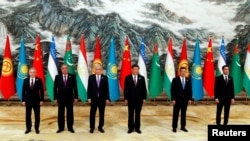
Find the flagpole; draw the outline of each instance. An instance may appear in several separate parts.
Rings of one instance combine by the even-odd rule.
[[[247,96],[248,98],[247,92],[245,90],[246,98],[246,105],[248,105]]]

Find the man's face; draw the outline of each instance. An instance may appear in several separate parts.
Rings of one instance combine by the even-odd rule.
[[[224,67],[223,69],[223,73],[224,75],[228,75],[229,73],[229,67]]]
[[[185,77],[186,73],[186,69],[181,69],[180,71],[180,75],[181,77]]]
[[[139,73],[139,67],[133,67],[132,70],[132,74],[134,75],[138,75]]]
[[[64,65],[61,67],[62,74],[68,74],[68,66]]]
[[[29,71],[29,75],[31,78],[35,78],[36,74],[36,71],[34,69],[30,69]]]

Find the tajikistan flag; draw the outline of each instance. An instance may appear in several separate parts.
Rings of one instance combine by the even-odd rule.
[[[80,99],[82,102],[87,101],[87,92],[88,80],[89,72],[88,74],[88,69],[86,53],[84,37],[83,34],[80,41],[80,49],[78,59],[78,63],[76,75],[77,83],[78,94],[80,98]]]
[[[243,86],[248,96],[250,96],[250,41],[248,44],[248,47],[245,61],[243,75]]]

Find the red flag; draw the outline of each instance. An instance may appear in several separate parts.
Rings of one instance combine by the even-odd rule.
[[[120,86],[123,92],[124,88],[124,85],[125,77],[130,74],[131,74],[131,63],[130,48],[128,39],[128,35],[126,38],[124,50],[123,55],[121,67],[120,78],[119,80]]]
[[[208,96],[212,97],[213,95],[214,97],[214,86],[215,80],[214,63],[213,55],[212,44],[212,38],[210,38],[207,50],[206,57],[204,62],[204,66],[203,71],[204,69],[203,76],[203,86]]]
[[[41,46],[40,41],[40,37],[41,36],[37,35],[36,40],[36,44],[34,54],[33,66],[36,70],[36,76],[42,79],[43,84],[44,88],[45,91],[45,78],[44,74],[43,61]]]
[[[5,99],[8,99],[16,93],[16,86],[14,73],[13,68],[12,57],[10,48],[10,44],[8,34],[6,40],[6,44],[5,48],[3,61],[2,68],[1,82],[0,84],[2,95]]]
[[[92,74],[94,74],[94,68],[95,64],[101,64],[102,66],[102,57],[101,50],[100,39],[99,34],[96,39],[96,45],[94,54],[94,58],[92,66]]]
[[[182,67],[188,68],[187,69],[186,77],[189,77],[189,69],[187,55],[186,39],[186,36],[183,41],[182,50],[180,56],[180,60],[178,61],[180,61],[178,66],[177,75],[179,76],[180,75],[179,73],[180,71],[178,70]]]

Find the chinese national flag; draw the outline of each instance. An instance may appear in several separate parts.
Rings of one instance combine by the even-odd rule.
[[[44,85],[44,91],[45,89],[45,78],[43,64],[42,49],[41,51],[40,37],[41,36],[37,35],[36,40],[36,42],[34,54],[33,66],[36,70],[36,76],[42,79],[43,87]]]
[[[210,38],[207,50],[206,57],[204,62],[204,66],[203,71],[204,69],[203,76],[203,86],[208,96],[213,97],[214,95],[214,86],[215,80],[214,63],[213,55],[212,44],[212,39]]]
[[[5,50],[4,52],[3,65],[2,63],[1,82],[0,84],[2,95],[5,98],[3,99],[8,99],[16,93],[16,86],[14,73],[13,68],[12,57],[10,48],[10,44],[8,35],[7,34]]]
[[[131,74],[131,61],[130,48],[128,39],[128,35],[126,38],[124,50],[123,55],[121,67],[120,72],[120,80],[119,78],[120,87],[122,90],[123,92],[124,88],[124,85],[125,77],[130,74]]]
[[[94,74],[94,68],[95,64],[101,64],[102,66],[102,57],[101,50],[100,39],[99,34],[96,39],[96,45],[94,54],[94,58],[92,66],[92,74]]]

